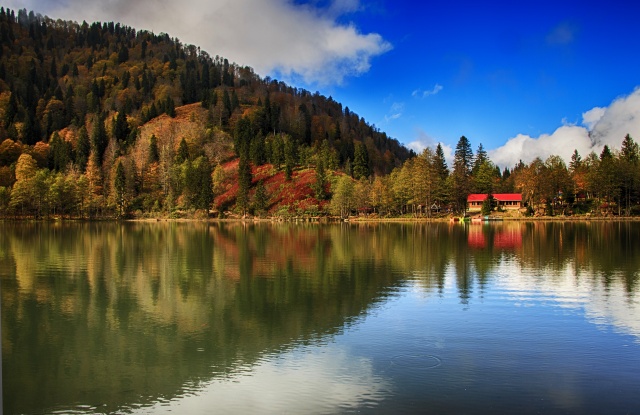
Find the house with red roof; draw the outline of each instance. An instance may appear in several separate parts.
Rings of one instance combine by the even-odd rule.
[[[502,193],[504,194],[493,194],[493,197],[496,201],[498,207],[505,210],[519,210],[522,206],[522,195],[520,194]],[[477,212],[481,211],[482,205],[489,195],[486,194],[469,194],[467,201],[467,210],[470,212]]]

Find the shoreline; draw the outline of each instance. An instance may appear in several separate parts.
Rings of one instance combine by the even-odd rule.
[[[255,217],[219,218],[186,217],[182,218],[157,217],[147,218],[127,218],[123,219],[111,218],[65,218],[61,217],[35,218],[6,217],[0,218],[0,222],[114,222],[136,222],[145,223],[164,222],[187,223],[191,222],[226,223],[283,223],[302,224],[373,223],[448,223],[457,224],[466,223],[475,225],[505,222],[633,222],[640,221],[640,216],[624,216],[620,217],[600,216],[547,216],[529,217],[497,216],[490,219],[473,220],[470,218],[464,221],[454,220],[455,217],[440,217],[436,218],[416,217],[390,217],[386,218],[374,217],[351,217],[342,219],[335,217],[297,217],[285,218],[279,217],[259,218]]]

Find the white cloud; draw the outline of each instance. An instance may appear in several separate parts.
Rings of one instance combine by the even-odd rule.
[[[601,147],[606,144],[619,149],[624,138],[629,133],[637,142],[640,137],[640,87],[637,87],[630,95],[615,99],[606,109],[598,121],[591,130],[591,137],[595,144]]]
[[[401,102],[394,102],[391,107],[388,114],[384,118],[387,123],[394,120],[399,119],[402,115],[403,114],[405,105]]]
[[[425,98],[432,95],[438,94],[443,88],[443,86],[439,84],[435,84],[433,88],[431,90],[423,91],[421,89],[417,89],[412,92],[412,96],[418,98]]]
[[[591,151],[592,146],[587,129],[579,126],[563,125],[551,134],[544,134],[536,138],[521,134],[509,140],[506,144],[499,148],[488,152],[490,159],[499,166],[504,167],[513,167],[519,160],[528,163],[538,157],[544,160],[550,155],[560,155],[565,161],[569,160],[575,148],[580,154],[585,155]]]
[[[640,137],[640,88],[636,88],[631,94],[615,100],[606,108],[596,107],[582,114],[584,126],[570,125],[564,125],[555,130],[552,134],[544,134],[537,137],[521,134],[508,140],[506,144],[488,152],[492,161],[502,167],[512,167],[520,160],[527,163],[538,157],[545,159],[550,155],[559,155],[568,163],[575,148],[583,157],[593,151],[599,154],[605,144],[613,148],[619,149],[625,135],[630,134],[637,142]]]
[[[440,143],[434,138],[422,130],[418,130],[416,139],[413,141],[407,144],[407,148],[414,150],[418,155],[426,148],[431,148],[434,152],[439,143],[442,147],[446,162],[447,162],[448,166],[452,166],[454,151],[452,147],[441,142]]]
[[[595,107],[588,111],[587,111],[582,114],[583,121],[582,123],[587,129],[591,130],[595,125],[603,116],[607,108],[599,107]]]
[[[363,34],[352,24],[339,23],[338,19],[361,8],[358,0],[334,0],[320,8],[319,3],[297,4],[288,0],[185,0],[178,2],[171,0],[60,0],[51,2],[40,0],[7,0],[10,8],[27,8],[54,18],[79,21],[117,21],[140,30],[151,30],[157,33],[164,32],[184,43],[199,46],[213,56],[219,55],[239,64],[253,67],[258,74],[294,78],[300,78],[308,84],[341,84],[346,77],[359,75],[369,70],[372,58],[390,50],[393,46],[376,33]]]

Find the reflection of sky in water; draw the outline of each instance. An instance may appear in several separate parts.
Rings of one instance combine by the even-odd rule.
[[[602,281],[591,273],[575,270],[572,264],[568,263],[562,270],[538,269],[533,270],[521,269],[520,265],[513,262],[502,260],[494,271],[495,276],[494,283],[497,289],[504,290],[509,296],[519,304],[526,306],[545,301],[550,302],[557,306],[570,309],[583,309],[586,319],[596,324],[610,325],[622,333],[634,335],[640,342],[640,300],[635,293],[627,293],[621,278],[612,278],[609,284],[605,286]]]
[[[134,409],[133,413],[289,413],[392,412],[419,413],[420,408],[429,407],[435,413],[485,413],[489,410],[525,413],[597,413],[605,408],[621,414],[638,398],[631,398],[639,381],[634,369],[640,362],[636,349],[640,332],[640,310],[637,299],[628,296],[622,283],[614,281],[605,287],[599,279],[575,271],[570,265],[561,270],[529,270],[510,260],[504,259],[495,264],[490,281],[481,287],[472,268],[468,299],[461,301],[456,272],[453,266],[447,267],[443,287],[426,284],[423,273],[415,272],[395,294],[370,309],[365,317],[343,331],[319,344],[299,346],[284,352],[264,355],[256,364],[237,367],[234,372],[190,388],[182,396],[147,407]],[[623,335],[632,334],[637,343],[609,331],[610,326]]]
[[[151,407],[135,409],[132,413],[167,413],[202,414],[217,413],[234,414],[297,413],[301,414],[334,413],[345,410],[355,410],[359,407],[374,405],[388,394],[390,385],[383,377],[375,375],[372,363],[369,359],[352,355],[349,351],[333,343],[329,343],[322,346],[302,346],[281,355],[266,355],[257,363],[249,367],[241,367],[232,374],[196,386],[184,396],[164,402],[160,402]]]

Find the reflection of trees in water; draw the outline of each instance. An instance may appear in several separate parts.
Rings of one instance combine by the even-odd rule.
[[[58,402],[109,402],[113,407],[177,393],[183,384],[230,372],[241,363],[255,362],[262,354],[338,332],[409,277],[426,292],[443,294],[448,278],[454,277],[461,302],[468,305],[474,296],[481,296],[502,263],[509,262],[515,269],[534,270],[545,283],[564,280],[567,269],[573,268],[577,279],[588,278],[607,287],[622,283],[629,296],[637,289],[640,244],[636,242],[640,224],[615,222],[598,223],[507,222],[488,225],[408,224],[307,225],[176,223],[32,223],[4,224],[0,237],[0,274],[2,278],[2,343],[4,372],[13,374],[9,383],[5,377],[5,404],[10,412],[23,410],[35,402],[47,408]]]
[[[30,410],[30,405],[39,405],[36,412],[60,403],[110,403],[105,409],[175,394],[184,383],[193,383],[256,361],[261,354],[337,332],[386,294],[399,278],[383,260],[373,263],[366,259],[374,249],[354,228],[338,228],[232,224],[223,225],[199,223],[121,224],[19,224],[6,224],[1,234],[3,358],[4,373],[13,373],[10,381],[5,383],[5,404],[9,412]]]

